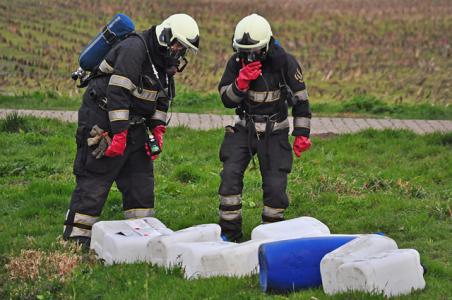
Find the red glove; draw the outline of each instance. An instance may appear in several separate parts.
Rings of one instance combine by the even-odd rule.
[[[310,139],[304,136],[296,136],[293,145],[293,150],[296,156],[299,157],[301,156],[301,153],[307,150],[311,147],[311,143]]]
[[[161,151],[163,151],[163,137],[166,131],[166,127],[163,125],[157,125],[152,131],[153,134],[155,138],[156,139]],[[153,155],[151,160],[155,160],[158,156],[159,155]],[[148,152],[148,149],[147,150]],[[150,151],[149,152],[150,154]]]
[[[127,135],[128,131],[127,129],[123,131],[114,135],[112,141],[111,145],[107,148],[104,154],[105,156],[110,157],[122,156],[124,153],[126,147]]]
[[[237,87],[241,90],[246,92],[249,88],[250,82],[258,78],[258,76],[262,73],[261,69],[262,65],[260,61],[255,61],[251,63],[246,65],[241,69],[240,68],[239,74],[236,80]]]

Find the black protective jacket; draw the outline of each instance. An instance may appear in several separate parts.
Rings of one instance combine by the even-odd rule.
[[[222,101],[225,107],[230,108],[236,108],[236,112],[242,119],[245,114],[254,115],[270,115],[279,114],[279,121],[288,117],[288,104],[281,92],[281,86],[285,81],[292,91],[294,95],[294,100],[295,104],[292,107],[292,112],[294,119],[294,128],[292,135],[309,137],[311,113],[306,89],[301,68],[294,57],[286,52],[283,48],[277,45],[272,45],[271,50],[268,52],[267,57],[262,63],[262,76],[251,82],[249,90],[245,92],[238,89],[235,83],[242,65],[237,53],[233,55],[229,60],[219,85],[219,89]]]
[[[111,50],[99,66],[99,71],[104,74],[108,74],[110,76],[103,76],[101,84],[105,88],[99,88],[101,95],[98,96],[107,98],[107,106],[111,129],[113,134],[124,131],[129,125],[129,117],[134,116],[145,117],[149,126],[153,127],[160,124],[165,125],[170,100],[167,96],[174,97],[174,83],[172,77],[167,77],[165,70],[164,48],[159,45],[156,37],[155,26],[150,29],[140,34],[143,38],[149,51],[152,61],[160,79],[162,87],[158,83],[153,67],[149,61],[145,46],[141,39],[136,35],[132,35],[122,41]],[[168,86],[171,86],[169,93]],[[163,93],[162,88],[167,92]]]

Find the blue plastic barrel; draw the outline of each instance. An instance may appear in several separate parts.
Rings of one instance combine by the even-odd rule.
[[[316,287],[321,285],[320,261],[325,255],[339,247],[356,238],[356,236],[340,236],[330,235],[332,236],[314,237],[280,241],[262,244],[259,248],[260,282],[261,287],[264,292],[281,293],[289,292],[307,288]]]
[[[79,64],[82,69],[86,71],[91,71],[100,64],[115,43],[125,38],[126,35],[134,31],[135,27],[131,19],[127,15],[121,14],[116,14],[113,18],[105,27],[86,47],[81,53],[79,59]]]

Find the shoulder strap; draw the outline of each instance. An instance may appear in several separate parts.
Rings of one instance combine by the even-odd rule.
[[[280,74],[281,72],[282,85],[281,83],[280,81],[280,86],[287,86],[287,82],[286,82],[284,73],[284,69],[281,69]]]
[[[288,69],[287,66],[287,64],[284,64],[284,65],[280,70],[282,82],[282,86],[283,85],[288,87],[286,80],[285,74]]]
[[[172,101],[174,97],[173,89],[174,85],[174,79],[172,78],[168,78],[168,75],[166,75],[166,79],[168,90],[168,94],[165,90],[162,83],[161,82],[156,69],[153,62],[148,48],[146,42],[144,38],[141,34],[134,32],[133,32],[129,35],[133,35],[138,37],[142,42],[146,50],[147,55],[149,62],[150,63],[157,81],[162,91],[168,99],[169,103],[170,117],[166,123],[168,126],[172,118]]]
[[[157,69],[156,69],[151,57],[150,52],[147,46],[146,42],[144,38],[141,34],[135,32],[131,32],[128,36],[136,36],[140,39],[144,46],[146,50],[147,57],[151,66],[153,70],[154,75],[162,91],[165,95],[171,102],[172,99],[172,94],[171,92],[167,93],[161,82]],[[169,83],[170,81],[167,75],[166,76],[166,80],[168,88],[168,91],[170,91]]]
[[[282,82],[280,82],[280,86],[281,94],[284,94],[284,101],[280,101],[284,103],[285,106],[286,102],[289,106],[293,106],[294,105],[293,96],[293,92],[289,85],[287,84],[285,76],[285,68],[281,68],[280,73],[281,71],[281,78]]]

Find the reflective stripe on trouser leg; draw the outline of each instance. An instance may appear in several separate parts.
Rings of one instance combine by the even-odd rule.
[[[152,217],[155,215],[155,211],[154,208],[136,208],[134,209],[125,210],[124,212],[124,216],[126,219],[143,218],[148,217]]]
[[[219,213],[220,219],[227,221],[231,221],[239,219],[241,219],[242,207],[241,199],[241,195],[230,195],[228,196],[220,195],[220,200]]]
[[[242,214],[242,210],[240,209],[237,210],[229,211],[220,210],[219,215],[220,215],[220,219],[227,221],[232,221],[241,219]]]
[[[77,237],[77,236],[90,237],[91,235],[91,231],[92,227],[98,220],[98,216],[92,216],[85,214],[79,213],[69,210],[68,209],[66,216],[66,220],[64,224],[64,238]]]
[[[264,206],[262,214],[262,223],[267,223],[276,222],[284,220],[284,213],[285,209],[283,208],[273,208],[268,206]]]
[[[236,195],[224,196],[220,195],[220,205],[223,206],[229,207],[231,206],[240,205],[241,203],[241,195]]]
[[[283,172],[267,172],[263,171],[263,196],[264,208],[262,214],[262,222],[275,222],[284,220],[283,214],[285,209],[289,206],[289,200],[288,196],[286,192],[287,182],[287,173]]]
[[[242,210],[241,195],[232,195],[228,196],[220,195],[219,215],[220,219],[219,224],[222,230],[222,233],[227,235],[229,238],[237,235],[241,235],[242,217]]]

